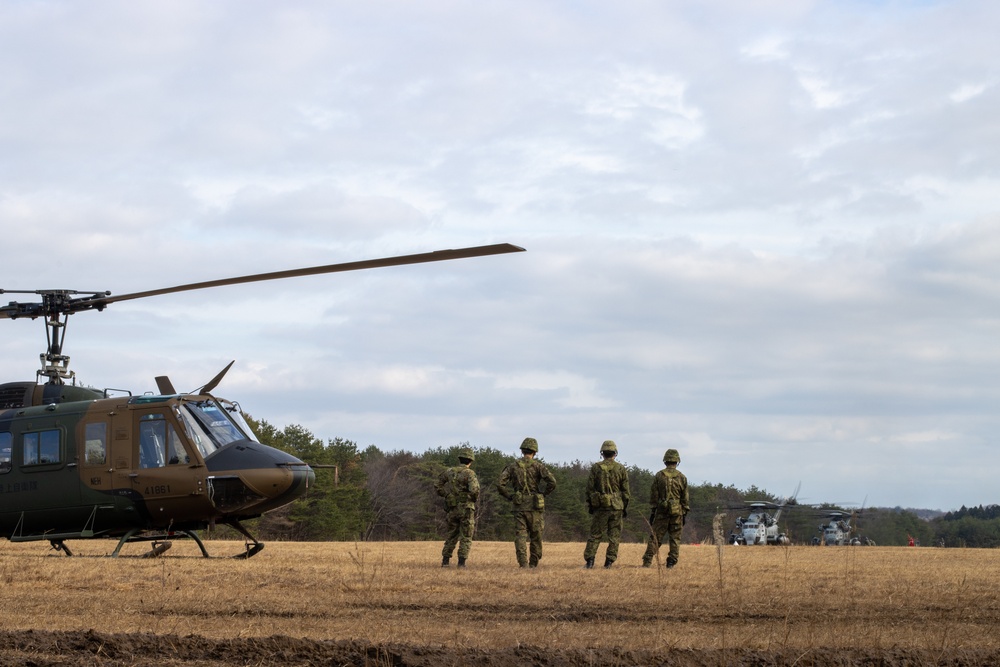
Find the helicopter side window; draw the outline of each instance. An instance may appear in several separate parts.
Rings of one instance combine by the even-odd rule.
[[[12,444],[12,436],[10,432],[0,432],[0,474],[10,471],[12,466],[11,460]]]
[[[89,465],[102,465],[106,463],[107,455],[107,424],[103,422],[85,424],[85,453],[84,455],[85,463]]]
[[[23,465],[29,465],[57,463],[61,461],[60,452],[60,430],[55,429],[37,432],[31,432],[23,434],[22,443]]]
[[[168,465],[186,464],[190,463],[190,458],[182,440],[173,426],[168,424],[166,445],[167,443],[167,461]]]
[[[172,424],[168,423],[164,415],[155,413],[144,416],[140,422],[140,430],[139,456],[141,468],[157,468],[169,465],[188,464],[191,460],[180,436]]]
[[[146,468],[164,467],[163,450],[163,444],[165,440],[166,422],[161,420],[153,421],[143,421],[140,425],[140,468]]]

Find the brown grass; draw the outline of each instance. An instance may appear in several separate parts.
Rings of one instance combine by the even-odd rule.
[[[996,584],[1000,552],[989,550],[859,547],[682,547],[681,563],[672,570],[640,568],[642,545],[623,545],[619,561],[612,570],[583,570],[583,544],[545,544],[545,557],[537,571],[516,568],[512,543],[475,543],[467,570],[439,568],[441,543],[273,543],[249,561],[200,557],[193,544],[179,540],[163,558],[135,558],[144,548],[128,547],[129,557],[105,558],[115,543],[95,541],[70,544],[78,556],[68,558],[41,545],[0,542],[0,627],[9,630],[93,630],[103,633],[146,633],[223,639],[286,636],[296,638],[351,640],[378,645],[388,643],[487,650],[524,646],[552,649],[748,649],[813,653],[829,649],[909,649],[945,653],[964,650],[1000,650],[1000,595]],[[239,542],[208,542],[213,555],[238,552]]]

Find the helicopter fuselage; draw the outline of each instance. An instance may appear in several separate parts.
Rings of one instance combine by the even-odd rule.
[[[736,523],[736,530],[730,535],[730,544],[753,545],[783,545],[790,544],[790,541],[784,533],[780,532],[777,515],[773,517],[769,514],[764,512],[753,512],[745,519],[740,517]]]
[[[209,395],[181,395],[105,397],[105,392],[72,386],[13,383],[0,386],[0,536],[13,541],[78,539],[121,536],[139,531],[194,531],[219,523],[235,525],[300,498],[316,479],[312,469],[294,456],[259,443],[232,403]]]
[[[821,544],[825,546],[841,546],[849,544],[855,544],[855,539],[859,545],[861,541],[856,538],[850,538],[852,528],[849,522],[839,516],[834,516],[826,523],[819,526],[819,529],[822,534],[821,540]]]

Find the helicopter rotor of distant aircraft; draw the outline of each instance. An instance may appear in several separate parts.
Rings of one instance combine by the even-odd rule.
[[[302,497],[316,479],[311,466],[287,453],[260,443],[242,416],[238,403],[213,395],[232,363],[194,393],[178,393],[167,376],[156,376],[158,395],[112,396],[111,391],[79,386],[64,349],[68,316],[85,311],[102,311],[114,303],[194,290],[315,275],[522,252],[522,247],[503,243],[257,274],[112,296],[110,292],[57,289],[0,290],[0,294],[32,294],[39,300],[0,305],[0,319],[44,319],[47,343],[35,381],[0,383],[0,536],[12,542],[47,541],[57,550],[72,556],[67,540],[118,538],[113,557],[129,542],[151,542],[150,556],[164,553],[174,537],[194,539],[204,557],[210,555],[196,532],[220,524],[230,526],[247,538],[240,558],[250,558],[264,547],[241,523]]]

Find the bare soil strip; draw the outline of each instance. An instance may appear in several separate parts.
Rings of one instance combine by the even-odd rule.
[[[486,650],[387,644],[378,646],[355,641],[320,641],[279,636],[260,638],[213,640],[205,637],[143,634],[105,634],[96,632],[0,631],[0,642],[5,647],[0,657],[0,666],[99,665],[110,667],[153,664],[172,666],[198,665],[228,667],[235,665],[336,665],[364,667],[386,666],[439,667],[446,665],[479,665],[493,667],[508,667],[534,665],[641,665],[671,667],[710,665],[754,665],[758,667],[800,665],[950,665],[998,664],[1000,652],[970,650],[945,652],[896,649],[892,650],[849,649],[832,652],[794,651],[790,650],[760,651],[743,649],[719,650],[677,649],[664,652],[635,651],[618,649],[561,649],[525,646]]]

